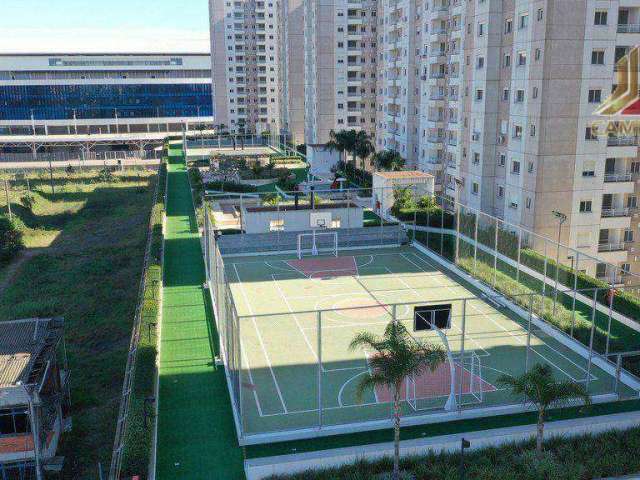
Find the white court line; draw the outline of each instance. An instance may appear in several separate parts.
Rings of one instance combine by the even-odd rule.
[[[526,345],[526,342],[521,339],[519,335],[515,335],[493,319],[492,316],[483,312],[472,303],[469,305],[481,315],[487,318],[499,328],[506,332],[522,345]],[[579,380],[574,378],[573,376],[548,359],[542,354],[536,350],[532,345],[529,349],[555,367],[573,381],[578,382]],[[546,347],[550,349],[580,370],[586,373],[587,371],[572,360],[543,341],[545,340],[540,339]],[[431,267],[435,267],[431,263],[424,259],[414,253],[410,253],[414,256]],[[401,256],[418,268],[423,269],[403,253],[400,253]],[[598,380],[598,378],[591,374],[591,380]],[[520,326],[520,327],[525,334],[527,332]],[[444,287],[448,289],[452,287]]]
[[[374,262],[374,256],[372,255],[362,255],[358,257],[368,257],[369,258],[368,261],[361,265],[358,265],[356,259],[357,258],[355,255],[354,257],[354,261],[356,264],[356,270],[359,268],[365,267]]]
[[[254,398],[257,406],[258,412],[260,417],[264,416],[259,400],[256,389],[257,386],[254,381],[249,363],[248,357],[246,355],[242,341],[241,339],[240,342],[241,354],[246,364],[249,378],[250,382],[254,386],[253,391]],[[242,389],[242,384],[241,387]]]
[[[273,265],[269,262],[265,261],[264,263],[269,267],[275,270],[279,270],[287,272],[292,273],[296,272],[301,273],[300,271],[292,267],[293,268],[286,268]],[[287,265],[291,266],[287,261],[283,260],[279,261],[287,264]],[[254,262],[257,263],[259,262]]]
[[[258,339],[266,359],[272,377],[280,400],[284,410],[284,413],[288,413],[288,411],[284,401],[283,396],[276,378],[275,374],[273,370],[271,361],[265,347],[264,342],[257,325],[251,304],[249,301],[245,291],[237,269],[235,264],[233,264],[234,270],[237,278],[240,285],[240,289],[246,304],[252,317],[251,318],[258,337]]]
[[[364,374],[369,374],[369,370],[364,370],[356,374],[344,382],[340,389],[338,393],[338,399],[337,397],[339,407],[344,407],[344,405],[342,402],[342,395],[345,388],[350,382],[359,376],[363,375]]]

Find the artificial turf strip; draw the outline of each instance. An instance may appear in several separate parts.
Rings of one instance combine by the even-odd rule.
[[[180,479],[244,479],[241,449],[238,447],[224,371],[215,367],[214,357],[217,340],[208,294],[203,288],[205,275],[198,231],[188,181],[187,172],[181,150],[173,148],[169,153],[165,238],[162,319],[160,345],[157,455],[156,460],[156,476],[159,480]]]

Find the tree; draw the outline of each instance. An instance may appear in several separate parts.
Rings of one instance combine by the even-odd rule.
[[[591,404],[591,399],[583,384],[570,381],[556,381],[553,376],[552,370],[549,365],[536,364],[527,372],[517,377],[502,375],[497,380],[498,384],[510,388],[513,394],[519,396],[523,395],[528,403],[535,406],[538,412],[536,450],[539,457],[542,453],[544,430],[544,423],[546,419],[546,413],[549,408],[563,406],[575,399],[582,400],[585,405]]]
[[[369,358],[371,373],[363,377],[357,387],[357,398],[361,401],[365,391],[381,386],[389,389],[393,396],[394,439],[394,456],[393,479],[398,480],[399,476],[399,445],[400,439],[401,399],[402,385],[409,376],[420,376],[428,370],[434,371],[447,359],[443,347],[415,340],[409,333],[402,323],[392,321],[386,327],[383,335],[379,336],[367,331],[357,334],[350,344],[350,351],[363,347],[374,352]]]
[[[391,171],[399,171],[404,167],[405,161],[399,153],[394,150],[384,150],[375,153],[372,158],[372,164],[375,166],[376,170]]]
[[[5,216],[0,216],[0,262],[5,263],[11,261],[19,252],[25,248],[22,231],[19,230],[14,223]]]
[[[341,130],[337,132],[331,129],[330,134],[330,140],[324,146],[331,151],[337,150],[342,154],[354,151],[356,143],[356,130]]]

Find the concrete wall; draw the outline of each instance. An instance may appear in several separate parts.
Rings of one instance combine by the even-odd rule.
[[[301,231],[310,229],[310,216],[312,212],[330,212],[333,220],[340,219],[341,224],[339,228],[359,228],[363,227],[363,209],[359,207],[353,207],[351,208],[342,208],[311,210],[307,209],[293,210],[285,210],[277,211],[273,210],[263,211],[251,211],[243,210],[243,220],[244,228],[246,233],[264,233],[270,231],[270,221],[280,219],[284,220],[284,231]]]

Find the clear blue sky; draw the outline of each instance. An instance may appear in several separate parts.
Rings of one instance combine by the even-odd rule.
[[[153,49],[155,36],[161,42],[185,43],[193,48],[197,45],[204,44],[209,28],[207,0],[20,0],[2,2],[2,12],[0,16],[0,51],[50,50],[64,48],[81,50],[104,49],[114,42],[114,50],[123,50],[129,44],[133,50],[144,50],[147,43]]]

